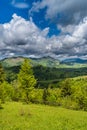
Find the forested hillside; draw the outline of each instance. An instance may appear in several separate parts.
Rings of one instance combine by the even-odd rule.
[[[0,83],[0,93],[1,93],[0,97],[1,103],[9,100],[16,101],[20,101],[28,103],[30,102],[34,103],[38,103],[52,105],[60,106],[65,107],[70,109],[74,109],[78,110],[81,109],[86,111],[87,109],[87,68],[59,68],[45,67],[40,65],[36,66],[33,66],[30,60],[26,59],[21,63],[23,64],[20,65],[4,66],[3,63],[0,67],[1,78]]]
[[[86,66],[85,68],[54,68],[46,67],[39,65],[37,66],[33,66],[33,70],[35,77],[36,78],[38,82],[37,82],[41,88],[43,87],[47,87],[48,85],[48,84],[52,83],[56,83],[63,79],[68,78],[72,78],[74,77],[87,75],[87,70]],[[16,79],[17,79],[17,74],[19,73],[20,67],[21,66],[15,66],[11,67],[4,67],[6,74],[6,78],[8,82],[10,82]]]

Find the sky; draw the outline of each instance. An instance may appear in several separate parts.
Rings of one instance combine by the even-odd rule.
[[[46,56],[50,56],[57,59],[62,60],[68,58],[78,58],[87,59],[87,0],[1,0],[0,3],[0,59],[8,57],[21,56],[37,58]]]

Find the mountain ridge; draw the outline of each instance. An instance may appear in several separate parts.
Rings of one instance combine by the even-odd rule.
[[[87,63],[87,60],[79,58],[69,58],[71,59],[66,59],[61,62],[63,63]]]
[[[46,57],[34,58],[32,58],[31,57],[26,59],[30,59],[33,66],[41,65],[46,67],[61,68],[72,68],[70,67],[74,68],[72,67],[78,67],[76,68],[81,67],[87,67],[87,60],[81,59],[79,58],[65,59],[61,61],[52,57],[48,57],[50,56]],[[17,66],[21,65],[21,64],[24,60],[26,57],[19,56],[17,57],[11,57],[0,60],[0,63],[2,63],[2,65],[6,67]]]

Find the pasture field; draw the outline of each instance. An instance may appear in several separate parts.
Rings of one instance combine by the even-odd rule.
[[[3,109],[0,109],[0,130],[87,130],[87,112],[81,111],[75,111],[66,109],[59,107],[47,106],[47,105],[29,104],[29,105],[21,103],[13,102],[8,102],[3,105]]]

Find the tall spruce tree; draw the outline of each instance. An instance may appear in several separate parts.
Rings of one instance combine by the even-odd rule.
[[[19,86],[21,93],[21,94],[26,102],[27,103],[31,102],[30,101],[29,96],[30,93],[33,89],[36,84],[36,80],[34,76],[32,66],[30,62],[31,61],[27,59],[26,58],[21,66],[20,73],[19,71],[18,78]]]

